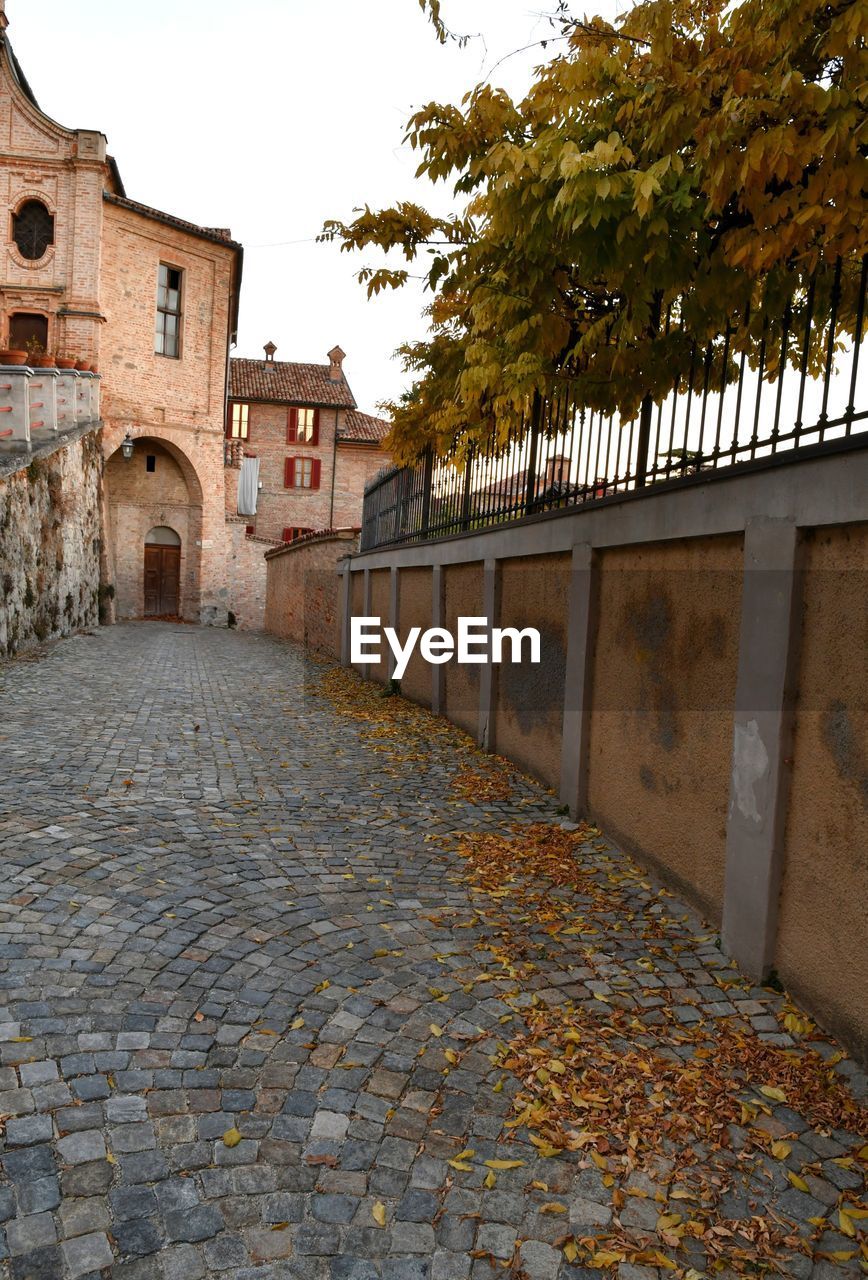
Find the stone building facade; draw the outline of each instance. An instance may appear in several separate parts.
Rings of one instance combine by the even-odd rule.
[[[6,207],[4,268],[0,282],[0,344],[8,349],[43,350],[57,358],[75,358],[99,369],[102,379],[104,476],[102,573],[118,618],[168,612],[190,620],[225,621],[232,604],[226,561],[231,540],[225,520],[223,431],[229,345],[235,337],[243,251],[226,230],[199,226],[130,199],[100,131],[65,129],[42,112],[9,42],[4,0],[0,0],[0,200]],[[127,435],[136,443],[131,461],[125,460],[118,449]]]
[[[390,460],[382,445],[389,423],[359,411],[343,370],[344,353],[338,346],[328,353],[328,364],[319,365],[276,361],[274,344],[268,343],[265,360],[230,359],[229,399],[226,422],[227,449],[259,460],[259,490],[256,514],[247,517],[251,533],[276,541],[287,541],[312,531],[359,526],[365,485]],[[234,496],[227,490],[227,501],[232,502]]]

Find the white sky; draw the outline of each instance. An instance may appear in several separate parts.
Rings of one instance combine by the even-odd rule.
[[[66,126],[104,131],[130,197],[204,225],[227,226],[246,247],[237,355],[260,356],[268,339],[278,344],[278,359],[325,362],[327,351],[337,342],[349,353],[344,367],[361,408],[373,412],[377,401],[398,395],[406,380],[392,353],[400,342],[424,335],[422,288],[413,287],[369,301],[353,274],[366,260],[379,265],[382,255],[341,254],[336,246],[311,242],[329,216],[349,220],[356,205],[384,206],[403,198],[446,209],[452,191],[414,180],[418,156],[401,143],[405,121],[414,108],[432,100],[456,101],[503,56],[551,33],[538,8],[524,0],[443,0],[444,17],[456,31],[484,33],[464,49],[439,45],[416,0],[332,0],[328,6],[309,0],[158,0],[146,5],[95,0],[6,0],[12,44],[43,110]],[[510,58],[495,71],[494,81],[520,97],[533,65],[548,55],[538,49]],[[590,8],[612,15],[617,0],[601,0]]]

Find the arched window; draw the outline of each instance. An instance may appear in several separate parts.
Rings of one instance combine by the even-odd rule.
[[[45,205],[39,200],[29,200],[23,204],[17,213],[13,215],[13,238],[22,256],[30,260],[37,260],[43,257],[47,249],[54,241],[54,219]]]

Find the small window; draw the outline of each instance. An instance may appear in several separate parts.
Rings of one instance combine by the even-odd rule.
[[[43,257],[49,246],[54,243],[54,219],[45,205],[39,200],[28,200],[12,218],[12,230],[13,238],[22,257],[29,260],[37,260]]]
[[[285,488],[315,490],[320,488],[321,460],[308,457],[286,458],[284,484]]]
[[[307,534],[313,531],[311,527],[286,527],[283,531],[282,540],[285,542],[290,542]]]
[[[150,473],[154,473],[156,469],[156,455],[146,455],[146,471]]]
[[[229,421],[227,425],[227,438],[245,440],[249,439],[249,405],[245,403],[232,403],[230,407]]]
[[[288,413],[287,432],[287,443],[300,443],[315,446],[319,444],[319,409],[308,407],[291,407]]]
[[[155,340],[155,353],[172,358],[180,358],[182,271],[161,263],[158,274],[157,305]]]
[[[245,529],[246,535],[249,536],[255,535],[255,524],[246,524]]]

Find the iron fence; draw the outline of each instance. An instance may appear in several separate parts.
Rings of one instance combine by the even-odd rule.
[[[375,478],[365,490],[361,549],[445,536],[522,519],[547,511],[641,493],[654,485],[707,481],[750,465],[777,465],[816,452],[868,444],[868,407],[863,384],[868,354],[863,351],[868,256],[857,267],[846,338],[841,336],[841,262],[834,268],[820,323],[814,285],[787,304],[778,326],[762,328],[750,347],[738,339],[735,325],[702,346],[692,342],[688,369],[658,401],[647,395],[631,422],[584,407],[571,378],[560,378],[550,397],[536,396],[520,424],[499,443],[465,448],[462,460],[425,457],[417,467],[390,467]],[[680,321],[671,306],[663,320],[667,335]]]

